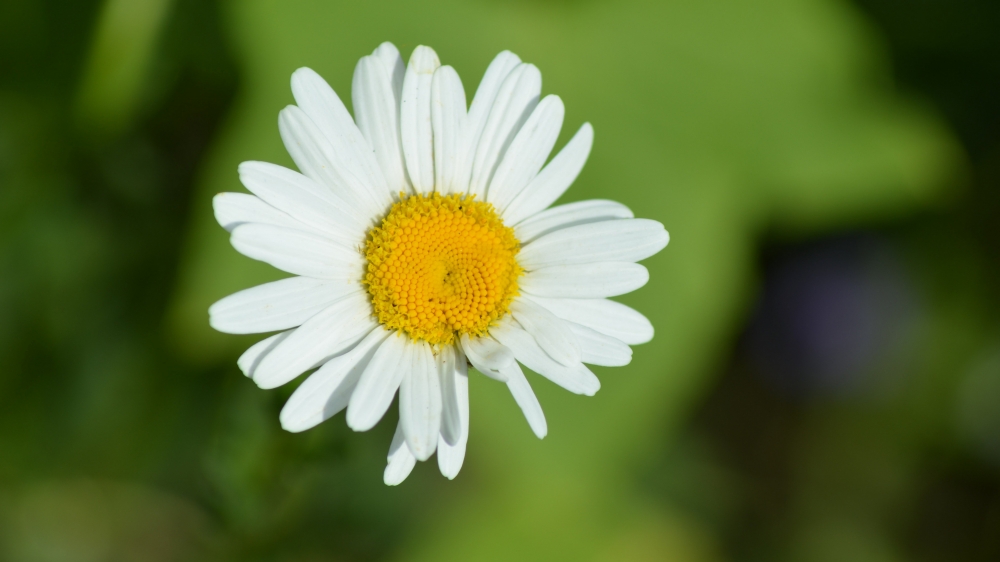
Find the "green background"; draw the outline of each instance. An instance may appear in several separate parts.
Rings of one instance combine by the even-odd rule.
[[[15,0],[0,8],[0,513],[0,559],[20,561],[187,560],[804,560],[808,561],[993,560],[1000,552],[1000,357],[996,317],[997,111],[990,95],[997,82],[996,8],[973,2],[922,2],[918,8],[874,1],[782,0],[683,2],[568,0],[385,2],[130,0],[75,2]],[[291,71],[308,65],[327,79],[348,105],[354,64],[386,39],[407,55],[417,44],[429,45],[461,75],[469,99],[492,56],[508,48],[543,71],[543,93],[559,93],[568,108],[560,145],[586,120],[596,128],[592,157],[564,201],[601,197],[618,200],[668,227],[671,245],[646,262],[652,281],[621,300],[649,316],[657,332],[624,369],[595,368],[603,387],[594,398],[572,395],[538,377],[531,378],[550,425],[546,439],[535,439],[505,387],[481,376],[471,378],[471,440],[465,466],[455,482],[442,478],[434,462],[420,464],[404,485],[386,488],[380,481],[396,413],[365,435],[348,430],[341,415],[302,435],[282,432],[276,414],[294,386],[263,392],[239,373],[234,359],[257,338],[218,334],[207,327],[207,306],[225,294],[284,275],[236,253],[212,217],[211,197],[219,191],[241,191],[235,166],[246,159],[291,164],[277,133],[277,111],[291,102]],[[829,244],[863,248],[862,278],[891,271],[879,304],[905,293],[903,314],[871,309],[881,341],[865,360],[835,372],[843,381],[794,392],[753,355],[772,295],[784,295],[787,264],[827,259]],[[791,339],[777,348],[786,359],[800,352]],[[805,382],[823,367],[793,371]],[[838,280],[835,258],[821,280]]]

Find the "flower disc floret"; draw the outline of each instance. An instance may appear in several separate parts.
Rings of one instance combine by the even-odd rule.
[[[479,336],[486,333],[491,323],[507,314],[511,301],[517,294],[517,279],[523,271],[516,260],[520,245],[512,229],[504,225],[491,204],[456,194],[444,196],[436,193],[404,196],[391,209],[381,224],[370,231],[366,244],[367,269],[365,280],[378,321],[388,329],[401,330],[415,340],[423,340],[433,345],[454,343],[457,335]]]

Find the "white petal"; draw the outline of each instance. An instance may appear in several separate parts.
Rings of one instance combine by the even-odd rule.
[[[411,55],[404,77],[400,115],[400,123],[403,152],[409,177],[416,191],[420,193],[428,193],[434,189],[434,168],[431,111],[431,89],[433,74],[441,64],[434,50],[425,46],[418,46]]]
[[[502,216],[506,224],[515,224],[547,208],[559,198],[570,186],[579,174],[588,158],[593,142],[593,128],[589,123],[585,123],[567,144],[520,193],[505,210]]]
[[[344,295],[358,289],[357,282],[335,281],[302,277],[293,277],[246,289],[221,299],[209,307],[210,325],[218,331],[235,334],[246,334],[284,330],[301,324]]]
[[[600,333],[590,328],[574,323],[568,323],[582,350],[582,362],[595,365],[614,367],[623,366],[629,364],[632,358],[632,351],[630,347],[620,340]]]
[[[253,345],[244,352],[237,361],[238,366],[245,376],[252,378],[256,370],[263,358],[273,350],[279,344],[292,334],[295,330],[293,329],[273,335],[260,341]]]
[[[363,256],[357,251],[318,235],[303,231],[262,224],[250,223],[241,225],[234,229],[231,236],[231,243],[237,251],[251,258],[262,261],[289,273],[311,277],[330,279],[361,279],[363,264]]]
[[[500,342],[511,349],[518,361],[539,374],[547,378],[556,384],[576,394],[592,395],[600,389],[600,383],[596,376],[581,363],[569,367],[559,364],[548,356],[537,343],[533,337],[525,331],[513,320],[500,322],[489,331]]]
[[[460,341],[462,349],[473,366],[483,374],[505,383],[507,378],[499,371],[515,361],[513,353],[508,349],[487,334],[473,339],[466,334],[462,334]]]
[[[364,239],[367,222],[358,218],[357,213],[344,201],[333,192],[300,173],[271,163],[250,161],[241,163],[239,169],[240,181],[253,193],[269,204],[308,226],[312,229],[333,239],[343,241],[348,244],[357,244]]]
[[[553,207],[534,215],[518,224],[514,227],[515,235],[522,245],[526,245],[537,238],[550,232],[578,225],[608,220],[621,219],[629,219],[634,217],[632,211],[626,206],[616,202],[607,200],[586,200]]]
[[[535,339],[538,344],[551,358],[565,366],[573,366],[581,361],[581,349],[568,324],[558,318],[546,309],[526,299],[515,299],[511,305],[511,313],[521,326]]]
[[[457,444],[461,431],[461,420],[459,410],[459,401],[456,377],[456,346],[443,346],[434,356],[436,369],[440,382],[442,406],[440,433],[445,443],[452,445]]]
[[[393,486],[400,484],[407,478],[416,464],[416,460],[406,445],[402,426],[402,422],[399,422],[391,444],[387,458],[388,463],[384,473],[384,482],[386,485]]]
[[[542,99],[513,139],[489,184],[487,198],[501,213],[537,174],[547,160],[561,129],[564,115],[564,104],[558,96],[550,95]]]
[[[402,84],[405,72],[405,64],[398,49],[390,42],[383,42],[373,52],[372,56],[378,59],[382,64],[386,73],[390,78],[392,86],[392,90],[397,100],[401,99]]]
[[[466,102],[464,90],[457,72],[450,66],[442,66],[435,71],[432,82],[431,103],[431,110],[434,144],[435,187],[441,194],[464,193],[468,186],[464,184],[456,184],[455,177],[457,169],[460,165],[460,159],[464,157],[465,142],[463,136],[465,132]]]
[[[290,104],[279,113],[279,132],[287,151],[302,173],[308,177],[332,190],[348,205],[362,215],[364,219],[374,225],[374,218],[383,214],[388,204],[382,201],[385,192],[374,193],[362,179],[348,169],[343,168],[333,146],[318,127],[303,110]]]
[[[266,224],[274,225],[292,229],[309,230],[307,226],[281,211],[252,195],[242,193],[224,192],[216,195],[213,199],[213,205],[216,221],[226,230],[231,232],[238,226],[249,223]]]
[[[464,462],[469,432],[469,408],[467,362],[460,349],[456,347],[455,374],[455,389],[458,406],[458,413],[460,425],[457,441],[453,446],[446,442],[443,436],[439,438],[438,449],[438,461],[440,472],[449,479],[454,479],[459,472]]]
[[[526,121],[538,102],[542,83],[540,72],[534,65],[523,63],[511,72],[503,82],[492,105],[487,121],[478,142],[473,163],[469,192],[483,200],[487,200],[487,188],[500,161],[514,137]]]
[[[585,299],[609,297],[624,294],[635,290],[645,285],[649,278],[648,272],[644,266],[638,264],[623,262],[603,262],[577,265],[560,265],[542,268],[525,273],[519,282],[519,287],[523,292],[533,296],[561,298],[581,298]]]
[[[654,328],[648,319],[636,310],[617,302],[604,299],[544,298],[532,296],[531,299],[549,310],[559,317],[594,330],[617,339],[629,345],[635,345],[648,342],[653,338]]]
[[[283,429],[292,432],[299,432],[312,428],[346,408],[352,393],[361,375],[373,356],[378,346],[390,333],[378,326],[347,353],[331,359],[305,380],[293,393],[281,411],[279,418]]]
[[[491,109],[502,84],[507,77],[522,61],[516,55],[508,51],[503,51],[496,56],[487,69],[482,79],[470,106],[466,123],[466,132],[465,137],[467,146],[456,175],[456,184],[468,186],[476,150]]]
[[[519,264],[528,270],[554,265],[565,265],[611,261],[634,262],[650,257],[664,248],[669,240],[669,235],[660,222],[647,219],[621,219],[579,225],[551,232],[524,246],[517,258]]]
[[[300,68],[293,73],[291,82],[293,95],[297,104],[325,135],[333,149],[333,161],[343,174],[358,178],[367,189],[373,201],[387,207],[392,201],[392,193],[379,167],[373,151],[357,126],[341,100],[325,80],[310,68]]]
[[[504,373],[507,377],[507,385],[515,401],[521,409],[532,430],[539,439],[544,438],[547,434],[547,423],[542,409],[531,387],[522,371],[516,362],[504,368]]]
[[[387,411],[402,380],[412,369],[412,355],[407,336],[397,332],[389,336],[381,345],[364,371],[352,395],[348,406],[347,419],[348,426],[357,431],[366,431],[374,426]]]
[[[408,447],[417,459],[421,461],[428,459],[435,452],[441,427],[442,401],[440,379],[431,348],[425,341],[409,342],[410,371],[403,377],[399,389],[399,413]]]
[[[307,370],[352,347],[377,325],[371,317],[370,305],[365,291],[358,291],[343,297],[304,323],[267,355],[256,369],[253,379],[261,388],[273,388],[283,385]]]
[[[392,195],[397,195],[401,191],[408,192],[410,189],[403,159],[399,125],[400,93],[393,88],[392,76],[385,64],[376,54],[361,59],[356,67],[352,87],[352,97],[358,127],[371,146]],[[396,50],[396,55],[402,72],[402,62]]]

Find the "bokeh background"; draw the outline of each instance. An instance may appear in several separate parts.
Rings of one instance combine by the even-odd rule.
[[[1000,36],[1000,5],[992,0],[460,0],[353,2],[310,0],[5,0],[0,3],[0,560],[13,562],[453,560],[927,562],[1000,560]],[[282,432],[276,415],[293,387],[263,392],[240,374],[234,360],[256,338],[219,335],[208,328],[206,306],[230,292],[282,275],[235,253],[210,214],[212,194],[240,190],[235,165],[250,158],[292,165],[277,136],[277,111],[292,101],[288,77],[300,65],[315,68],[348,101],[354,63],[386,39],[408,51],[427,43],[460,72],[470,97],[492,55],[507,48],[541,68],[545,93],[559,93],[568,105],[564,140],[585,120],[596,126],[595,148],[584,172],[564,200],[611,197],[668,226],[671,246],[647,262],[653,278],[644,289],[620,299],[649,315],[658,332],[625,369],[596,369],[604,388],[592,399],[572,395],[537,377],[532,380],[549,419],[549,436],[535,440],[503,385],[473,377],[471,437],[465,468],[454,482],[443,479],[433,462],[421,464],[399,488],[381,484],[395,413],[368,434],[354,434],[339,416],[302,435]]]

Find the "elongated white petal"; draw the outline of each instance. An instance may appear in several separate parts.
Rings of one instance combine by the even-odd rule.
[[[397,100],[401,99],[402,84],[405,72],[405,64],[396,46],[390,42],[383,42],[373,51],[372,56],[379,60],[382,64],[386,73],[390,78],[393,92]]]
[[[634,217],[632,211],[626,206],[616,202],[607,200],[586,200],[550,208],[535,215],[514,226],[516,236],[522,245],[526,245],[541,236],[554,231],[578,225],[608,220],[623,219],[629,219]]]
[[[582,351],[582,362],[589,364],[602,366],[617,367],[629,364],[632,358],[632,351],[630,347],[620,340],[603,334],[584,326],[572,322],[568,323],[573,334],[578,341]]]
[[[347,412],[347,423],[354,431],[366,431],[372,428],[383,416],[389,407],[396,392],[405,375],[412,370],[412,346],[407,345],[408,339],[397,332],[389,336],[380,346],[364,371],[350,399]]]
[[[384,176],[391,195],[396,196],[400,191],[409,192],[410,188],[403,157],[399,126],[400,92],[395,91],[393,85],[393,77],[383,60],[376,54],[361,59],[356,67],[352,87],[352,95],[357,125],[371,146]],[[398,58],[401,70],[402,61]]]
[[[231,236],[231,242],[235,249],[248,257],[262,261],[289,273],[311,277],[330,279],[359,279],[363,265],[363,256],[357,251],[318,235],[303,231],[262,224],[250,223],[241,225],[234,229]]]
[[[363,291],[358,291],[344,296],[308,320],[264,357],[254,373],[253,380],[262,388],[273,388],[283,385],[318,364],[352,347],[376,326],[371,317],[370,305]]]
[[[332,191],[320,185],[302,174],[274,164],[250,161],[241,163],[238,169],[241,181],[250,191],[269,204],[332,239],[342,241],[349,245],[357,244],[364,240],[367,221],[359,218],[356,211]]]
[[[509,51],[503,51],[496,56],[487,69],[478,87],[468,112],[465,137],[467,145],[456,174],[456,184],[468,186],[477,147],[494,101],[505,79],[521,62],[520,58]]]
[[[245,376],[252,378],[257,368],[264,357],[294,332],[294,329],[273,335],[260,341],[253,345],[244,352],[237,361],[238,366]]]
[[[653,338],[654,329],[650,321],[639,312],[618,302],[602,299],[547,298],[531,296],[530,299],[546,308],[559,317],[617,339],[629,345],[636,345],[648,342]]]
[[[399,422],[392,440],[387,458],[387,464],[384,474],[384,484],[394,486],[403,482],[411,472],[416,463],[416,459],[407,447],[402,426],[402,422]]]
[[[460,159],[464,158],[466,148],[464,139],[466,114],[466,103],[464,89],[457,73],[451,66],[442,66],[435,71],[432,82],[431,103],[431,110],[434,146],[435,188],[443,194],[456,193],[464,193],[468,185],[455,183],[456,170],[460,165]]]
[[[408,355],[411,359],[409,372],[403,377],[399,390],[399,411],[408,447],[417,459],[423,461],[430,457],[436,449],[441,424],[442,404],[440,377],[434,361],[433,352],[427,342],[419,341],[407,343],[412,348]]]
[[[373,356],[378,346],[390,333],[381,327],[376,327],[353,348],[345,354],[332,358],[304,381],[293,393],[281,411],[279,418],[283,429],[292,432],[300,432],[311,428],[335,415],[347,407],[350,397],[362,373]]]
[[[464,462],[469,432],[469,406],[467,362],[460,348],[455,347],[456,358],[454,363],[455,369],[455,392],[458,406],[459,430],[458,438],[454,444],[448,444],[443,435],[439,438],[438,449],[438,462],[441,475],[453,480],[459,472]]]
[[[298,326],[347,293],[358,290],[358,283],[354,281],[335,281],[303,277],[294,277],[249,288],[228,296],[213,304],[209,309],[209,323],[215,329],[225,333],[244,334],[282,330]]]
[[[540,73],[534,65],[523,63],[511,72],[503,82],[492,105],[489,115],[477,145],[472,170],[469,193],[474,194],[482,200],[488,200],[487,188],[500,161],[515,136],[538,103],[542,82]]]
[[[503,368],[507,381],[507,385],[515,401],[522,411],[531,429],[539,439],[544,438],[547,434],[547,423],[542,409],[538,400],[519,365],[516,362]]]
[[[547,378],[556,384],[576,394],[592,395],[600,389],[600,383],[596,376],[580,362],[570,367],[557,363],[540,347],[532,336],[525,331],[513,320],[509,320],[500,322],[489,331],[500,342],[511,349],[518,361],[539,374]]]
[[[434,355],[435,365],[440,382],[442,402],[442,408],[440,434],[446,444],[453,445],[457,444],[461,431],[461,419],[459,411],[459,400],[456,376],[456,346],[442,346],[440,350]]]
[[[347,204],[367,220],[374,224],[374,217],[379,216],[385,211],[388,203],[382,203],[382,192],[375,194],[365,183],[361,177],[343,167],[336,150],[323,133],[304,111],[293,104],[283,109],[279,115],[279,131],[287,151],[303,174],[333,191]]]
[[[252,195],[242,193],[224,192],[216,195],[213,199],[213,206],[217,222],[226,230],[231,232],[240,225],[253,223],[274,225],[292,229],[309,230],[306,225]]]
[[[635,290],[645,285],[649,278],[648,272],[643,265],[624,262],[602,262],[576,265],[560,265],[542,268],[525,273],[519,281],[519,288],[526,294],[541,297],[589,299],[609,297],[624,294]]]
[[[368,190],[369,196],[377,203],[385,207],[391,204],[392,194],[379,167],[373,151],[339,97],[323,78],[309,68],[300,68],[293,73],[291,81],[293,95],[297,104],[321,130],[333,148],[333,161],[345,176],[352,176],[361,181]]]
[[[520,193],[503,212],[502,217],[506,224],[517,224],[523,220],[547,208],[558,199],[570,186],[579,174],[588,158],[593,142],[593,128],[589,123],[585,123],[567,144]]]
[[[501,213],[538,173],[548,158],[561,129],[564,116],[564,104],[558,96],[550,95],[540,101],[525,123],[516,134],[505,153],[490,183],[487,192],[487,199]]]
[[[518,261],[526,270],[555,265],[565,265],[611,261],[634,262],[650,257],[664,248],[669,240],[669,235],[660,222],[647,219],[624,219],[578,225],[549,233],[526,245],[518,255]]]
[[[515,361],[513,353],[508,349],[487,334],[473,339],[466,334],[462,334],[460,340],[461,346],[471,364],[483,374],[505,383],[507,378],[499,371]]]
[[[558,318],[546,309],[526,299],[517,298],[511,303],[511,313],[518,322],[536,341],[541,348],[555,361],[566,366],[573,366],[581,361],[581,349],[568,324]]]
[[[400,115],[400,126],[403,152],[409,177],[417,193],[428,193],[434,189],[434,168],[431,111],[431,90],[433,75],[440,64],[437,54],[430,47],[418,46],[411,55],[404,77]]]

